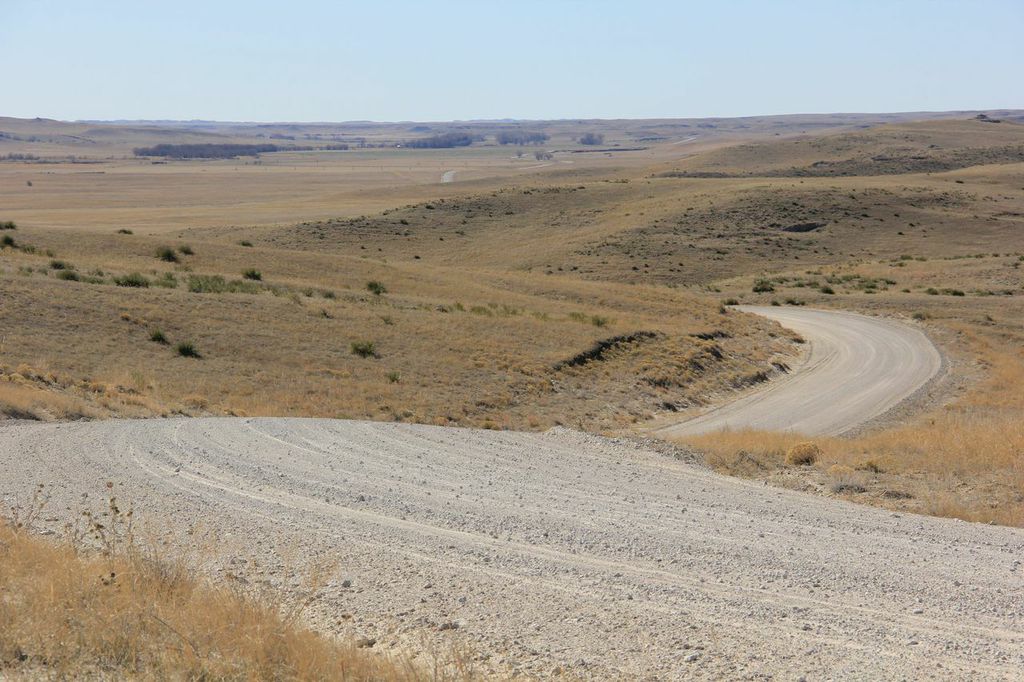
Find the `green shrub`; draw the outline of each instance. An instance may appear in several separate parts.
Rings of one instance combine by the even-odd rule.
[[[375,295],[379,296],[388,292],[386,288],[380,281],[372,280],[366,283],[366,289]]]
[[[820,286],[820,292],[824,294],[830,295],[834,295],[835,293],[834,289],[830,286],[826,285]]]
[[[176,288],[178,285],[178,281],[173,273],[167,272],[152,282],[154,286],[165,288]]]
[[[130,274],[114,278],[114,281],[117,286],[137,288],[148,288],[150,285],[150,280],[140,273],[136,272]]]
[[[775,289],[773,284],[768,279],[759,279],[755,281],[752,290],[756,293],[763,293],[774,292]]]
[[[176,350],[179,356],[198,359],[202,357],[192,342],[182,342],[176,345]]]
[[[170,247],[165,246],[157,248],[156,257],[161,260],[166,262],[173,263],[179,262],[179,258],[175,252],[175,250]]]
[[[252,268],[250,268],[242,272],[243,277],[248,280],[260,281],[262,280],[262,276],[261,272]]]
[[[193,293],[238,293],[257,294],[264,290],[260,286],[250,281],[237,280],[229,281],[218,275],[190,275],[188,279],[188,290]]]
[[[16,224],[12,221],[4,221],[0,223],[0,230],[16,230],[17,228]]]
[[[124,228],[122,228],[117,230],[117,234],[127,235],[131,235],[134,234],[132,230]]]
[[[246,247],[253,247],[253,245],[251,241],[245,240],[241,240],[237,243],[241,246]]]
[[[63,270],[74,269],[74,267],[64,261],[58,260],[50,260],[50,268],[53,270]]]
[[[351,343],[351,353],[363,358],[373,357],[377,357],[374,341],[357,341]]]
[[[165,335],[162,330],[156,329],[151,332],[150,337],[150,341],[163,345],[169,345],[169,341]]]
[[[56,277],[61,280],[68,281],[79,281],[81,277],[73,270],[65,269],[58,271]]]
[[[4,235],[0,240],[0,248],[16,248],[16,243],[11,235]]]

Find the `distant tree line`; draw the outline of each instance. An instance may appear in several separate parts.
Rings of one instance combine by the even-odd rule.
[[[600,145],[604,143],[604,136],[601,134],[591,132],[587,132],[580,136],[578,140],[579,143],[585,145]]]
[[[533,131],[499,131],[495,137],[497,142],[501,145],[506,145],[510,144],[523,145],[532,144],[536,145],[541,144],[547,141],[550,137],[546,133]]]
[[[457,133],[451,132],[412,140],[405,143],[405,146],[413,148],[448,148],[468,146],[472,144],[474,140],[473,136],[463,133]]]
[[[213,143],[193,144],[168,144],[164,143],[149,147],[134,148],[133,152],[136,156],[173,158],[184,159],[202,158],[209,159],[220,159],[235,158],[241,156],[253,156],[263,153],[285,151],[346,150],[350,147],[346,144],[335,144],[315,147],[303,146],[295,146],[283,147],[273,144],[239,144],[225,143],[217,144]]]

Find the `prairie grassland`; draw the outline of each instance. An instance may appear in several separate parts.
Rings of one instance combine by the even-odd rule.
[[[42,417],[195,414],[320,416],[393,420],[503,428],[542,428],[560,423],[599,429],[621,428],[663,410],[701,404],[710,394],[731,391],[792,351],[792,343],[772,325],[748,316],[722,312],[716,302],[665,288],[605,284],[560,277],[436,266],[421,262],[392,264],[354,256],[210,242],[183,242],[131,235],[98,235],[19,228],[17,242],[31,248],[0,251],[0,321],[4,330],[0,376],[8,412]],[[610,338],[597,357],[577,358]],[[190,344],[199,357],[185,357],[178,344]]]
[[[0,668],[5,679],[93,679],[374,680],[403,681],[480,679],[469,664],[454,655],[429,668],[421,656],[420,662],[375,654],[368,649],[324,637],[302,625],[302,604],[285,605],[269,592],[252,593],[238,581],[209,582],[199,577],[179,561],[169,560],[125,537],[113,542],[111,521],[90,520],[95,535],[101,536],[100,551],[87,549],[81,540],[50,541],[0,519]],[[316,584],[309,584],[309,596],[316,595]]]
[[[482,267],[560,273],[593,280],[705,288],[737,276],[760,277],[790,270],[823,267],[905,255],[935,258],[1024,250],[1018,246],[1024,218],[1024,163],[1004,163],[939,172],[833,177],[730,177],[726,178],[656,177],[647,170],[625,169],[602,176],[558,172],[484,193],[468,187],[462,196],[443,196],[370,215],[305,222],[247,233],[258,242],[294,248],[348,252],[360,248],[393,262],[420,259],[439,264],[474,263]],[[1024,126],[1013,125],[1003,137],[1024,143]],[[224,231],[226,239],[238,239],[244,229]]]

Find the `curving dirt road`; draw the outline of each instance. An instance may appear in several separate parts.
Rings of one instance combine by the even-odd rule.
[[[921,331],[904,323],[851,313],[790,307],[768,307],[740,306],[740,310],[765,316],[800,334],[808,343],[809,351],[802,362],[787,377],[770,382],[763,387],[687,421],[659,429],[656,433],[665,436],[684,436],[723,430],[748,428],[761,430],[792,431],[815,435],[838,435],[883,414],[924,386],[941,368],[941,355]]]
[[[724,477],[641,444],[561,430],[535,434],[330,420],[214,418],[0,425],[0,495],[4,506],[26,503],[39,482],[51,496],[39,530],[57,530],[85,508],[100,510],[109,480],[122,503],[131,502],[155,539],[177,547],[212,543],[220,556],[210,568],[287,591],[299,590],[298,576],[311,564],[336,560],[339,571],[308,611],[313,624],[325,631],[372,638],[385,651],[444,650],[453,643],[480,652],[480,668],[544,678],[558,671],[590,679],[1018,679],[1024,667],[1024,531],[900,514]],[[776,408],[796,416],[801,428],[834,431],[853,420],[865,419],[927,379],[938,365],[933,348],[909,327],[852,315],[770,308],[765,312],[813,340],[806,366],[746,404],[748,416]],[[849,405],[831,390],[846,381]]]
[[[212,567],[286,590],[296,587],[296,571],[311,561],[336,559],[340,570],[308,613],[322,630],[376,639],[378,649],[388,651],[464,644],[484,654],[481,666],[545,677],[558,670],[593,679],[742,679],[765,676],[792,679],[1018,678],[1024,667],[1024,596],[1021,566],[1024,531],[897,514],[719,476],[641,445],[562,430],[536,434],[329,420],[213,418],[0,425],[0,490],[5,505],[26,500],[40,481],[52,497],[41,525],[56,529],[85,507],[101,508],[105,481],[112,481],[122,505],[129,499],[156,537],[172,545],[212,542],[225,558]]]

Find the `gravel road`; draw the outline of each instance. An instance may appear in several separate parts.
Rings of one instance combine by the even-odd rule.
[[[851,313],[798,308],[741,306],[740,310],[767,317],[800,334],[810,347],[802,362],[786,377],[773,381],[735,401],[729,402],[692,419],[656,430],[659,436],[685,436],[729,429],[789,430],[814,435],[838,435],[883,414],[925,385],[941,369],[941,356],[935,347],[919,329],[905,323]]]
[[[56,529],[85,505],[98,505],[110,480],[123,504],[130,499],[155,534],[175,543],[212,537],[224,559],[214,566],[286,589],[303,563],[334,558],[341,569],[308,613],[318,628],[377,640],[377,650],[463,644],[489,657],[484,666],[543,678],[558,671],[593,679],[1020,679],[1024,668],[1024,531],[905,515],[722,477],[639,444],[560,430],[536,434],[328,420],[214,418],[0,425],[0,493],[5,503],[24,501],[41,481],[52,494],[44,524]]]

